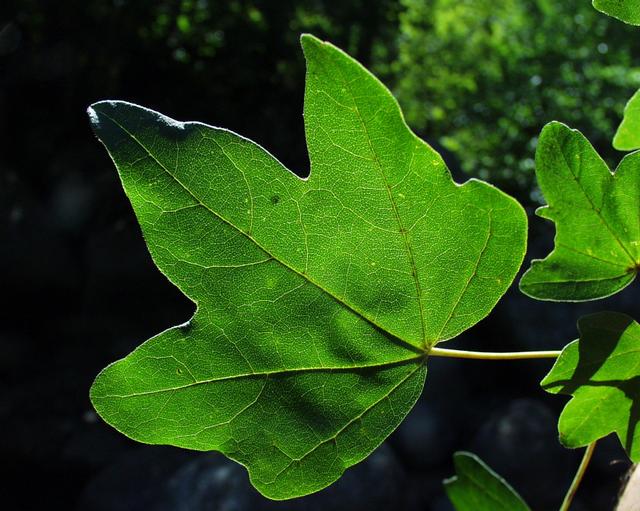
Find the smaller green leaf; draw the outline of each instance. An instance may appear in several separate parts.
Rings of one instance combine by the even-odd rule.
[[[613,142],[614,148],[623,151],[630,151],[640,149],[640,90],[638,90],[631,98],[626,105],[624,111],[623,119],[615,135]]]
[[[542,300],[575,301],[591,300],[609,296],[621,290],[633,281],[640,267],[640,152],[631,153],[624,157],[613,174],[589,142],[580,132],[558,122],[551,122],[542,129],[536,152],[536,177],[548,205],[537,210],[537,214],[556,223],[555,247],[544,260],[535,260],[519,282],[521,291],[531,297]]]
[[[634,25],[640,25],[640,0],[593,0],[593,4],[594,8],[610,16],[618,19],[626,23]]]
[[[457,475],[444,481],[446,493],[457,511],[529,511],[529,507],[512,487],[474,454],[466,452],[456,452],[453,457],[455,470]]]
[[[640,419],[640,325],[627,315],[613,312],[602,312],[583,317],[578,321],[579,339],[567,345],[549,373],[540,384],[547,392],[565,394],[573,396],[562,412],[558,424],[561,443],[570,448],[582,447],[613,432],[617,434],[631,459],[635,462],[640,462],[640,428],[638,423]]]

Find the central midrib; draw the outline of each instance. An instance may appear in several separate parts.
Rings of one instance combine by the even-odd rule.
[[[421,362],[425,360],[425,355],[421,354],[416,356],[376,363],[357,366],[315,367],[302,367],[268,371],[259,371],[246,373],[242,373],[205,379],[165,388],[131,393],[129,394],[108,394],[99,397],[103,399],[125,399],[158,394],[190,388],[203,385],[249,378],[268,378],[272,376],[280,376],[293,374],[317,372],[336,373],[363,371],[378,369],[385,369],[415,362],[419,367]]]
[[[391,205],[394,216],[399,229],[399,233],[402,239],[411,269],[411,274],[416,290],[416,296],[420,318],[420,325],[422,333],[422,345],[427,346],[424,308],[422,298],[422,291],[419,279],[413,251],[407,235],[407,231],[404,226],[398,210],[397,205],[393,197],[390,186],[377,153],[374,148],[371,142],[371,138],[366,124],[362,116],[349,82],[344,76],[340,67],[338,65],[338,71],[343,82],[350,95],[359,121],[365,133],[365,136],[370,152],[383,180],[389,201]]]
[[[347,308],[377,329],[396,340],[415,353],[425,354],[424,349],[412,343],[393,334],[370,318],[353,306],[344,302],[338,297],[310,278],[308,274],[300,272],[277,257],[259,243],[254,238],[213,210],[180,181],[162,162],[158,160],[152,152],[133,134],[125,127],[115,119],[103,112],[100,113],[102,114],[119,128],[141,147],[155,163],[161,167],[171,178],[195,200],[203,207],[217,218],[244,236],[255,244],[275,261],[304,279],[332,298],[343,306]]]

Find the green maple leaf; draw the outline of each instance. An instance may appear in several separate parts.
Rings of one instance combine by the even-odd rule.
[[[573,395],[561,414],[558,426],[561,442],[566,446],[572,448],[582,447],[613,432],[617,434],[631,459],[635,462],[640,462],[640,428],[638,422],[640,418],[640,325],[627,315],[613,312],[603,312],[582,317],[578,323],[580,338],[566,346],[549,373],[540,384],[547,392]]]
[[[615,172],[611,172],[585,137],[579,132],[554,121],[543,128],[536,152],[536,176],[548,206],[538,209],[538,215],[556,223],[555,248],[544,260],[535,260],[520,282],[520,289],[526,294],[538,299],[575,301],[597,299],[616,293],[633,281],[640,267],[640,152],[629,154],[621,162]]]
[[[592,5],[598,10],[608,15],[618,19],[626,23],[634,25],[640,25],[640,0],[593,0]]]
[[[141,107],[122,102],[99,102],[88,110],[94,129],[114,160],[157,267],[198,306],[189,323],[166,330],[99,374],[90,392],[93,405],[104,420],[134,440],[202,450],[218,450],[247,467],[253,485],[266,496],[277,500],[304,495],[324,488],[377,447],[404,418],[422,392],[428,352],[435,343],[452,338],[487,315],[510,284],[522,261],[526,239],[526,216],[514,199],[475,179],[461,186],[454,183],[441,157],[407,128],[395,99],[377,79],[340,50],[311,36],[302,36],[307,72],[304,112],[311,173],[306,181],[295,176],[260,146],[229,131],[197,123],[181,123]]]
[[[618,128],[613,141],[613,146],[617,149],[623,151],[628,151],[640,149],[640,89],[632,97],[625,106],[623,120]]]
[[[457,511],[529,511],[529,508],[516,491],[501,477],[497,474],[480,459],[472,453],[464,452],[456,452],[453,457],[456,475],[444,481],[446,493]]]

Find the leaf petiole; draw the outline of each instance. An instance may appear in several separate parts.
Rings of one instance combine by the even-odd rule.
[[[561,352],[560,350],[538,351],[504,352],[486,352],[448,349],[433,347],[429,352],[429,356],[434,356],[454,358],[474,359],[485,360],[512,360],[529,359],[552,358],[557,358]]]
[[[592,457],[596,444],[595,440],[587,446],[580,464],[572,482],[566,494],[559,511],[568,511],[573,499],[582,480],[585,472]]]

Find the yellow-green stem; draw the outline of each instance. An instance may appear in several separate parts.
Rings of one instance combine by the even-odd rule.
[[[587,446],[580,464],[572,482],[566,494],[559,511],[568,511],[574,497],[583,478],[584,474],[591,459],[595,448],[596,442],[593,442]]]
[[[510,360],[529,359],[552,358],[556,358],[560,355],[561,351],[551,350],[553,351],[534,351],[512,352],[485,352],[447,349],[434,347],[429,352],[429,356],[486,360]]]

